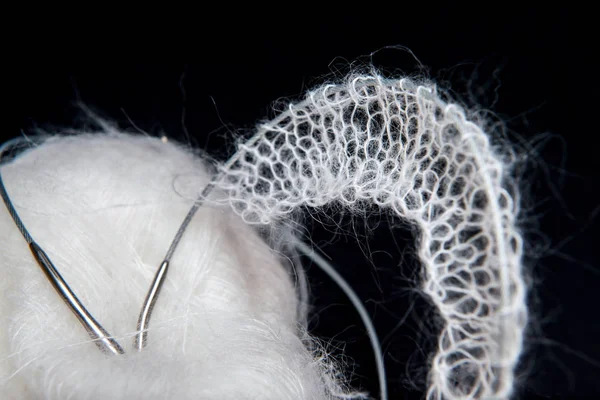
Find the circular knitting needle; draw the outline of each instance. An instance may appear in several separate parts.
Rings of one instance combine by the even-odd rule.
[[[30,242],[29,246],[36,260],[51,283],[54,288],[79,320],[95,343],[102,352],[115,354],[123,354],[124,351],[117,341],[111,337],[109,333],[96,321],[83,305],[62,277],[42,248],[34,242]]]
[[[33,255],[38,264],[56,291],[78,319],[100,350],[105,353],[110,354],[122,354],[125,352],[115,339],[95,320],[62,277],[45,252],[33,239],[25,227],[22,221],[18,215],[9,197],[0,174],[0,195],[8,211],[20,232],[28,244]],[[9,147],[19,143],[19,141],[11,141],[0,147],[0,160]]]
[[[188,212],[177,232],[162,262],[155,275],[142,307],[138,320],[137,332],[134,338],[134,346],[139,352],[146,346],[149,322],[156,301],[160,292],[162,285],[166,278],[170,260],[178,245],[184,233],[197,211],[204,202],[205,199],[214,187],[216,182],[220,178],[220,174],[207,185]]]
[[[229,169],[242,155],[242,151],[238,150],[223,166],[220,172],[209,182],[190,209],[179,228],[162,262],[155,275],[142,307],[138,321],[137,332],[134,338],[134,346],[139,352],[146,346],[147,340],[147,332],[151,314],[163,283],[166,278],[169,262],[189,224],[198,210],[203,204],[206,198]],[[261,134],[257,133],[245,143],[248,147],[260,139]]]
[[[145,347],[147,338],[147,329],[152,311],[158,295],[167,274],[169,262],[166,259],[160,266],[154,278],[150,289],[144,302],[143,307],[138,320],[138,328],[136,336],[134,338],[134,346],[139,352]]]

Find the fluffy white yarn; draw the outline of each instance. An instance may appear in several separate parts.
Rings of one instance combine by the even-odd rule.
[[[290,278],[277,257],[249,226],[227,208],[207,204],[201,208],[189,227],[171,263],[171,268],[153,315],[146,349],[139,353],[132,351],[132,341],[140,308],[154,274],[190,205],[209,177],[201,160],[181,147],[155,139],[110,133],[53,138],[2,167],[3,180],[14,204],[28,230],[55,263],[60,272],[92,314],[124,346],[127,355],[111,358],[101,354],[47,281],[3,205],[0,210],[0,396],[4,399],[294,399],[327,399],[352,397],[338,384],[334,364],[308,349],[309,339],[298,320],[298,304]],[[216,189],[210,197],[222,196]]]
[[[443,102],[433,86],[407,80],[386,80],[375,74],[352,77],[341,85],[327,85],[310,92],[304,101],[290,107],[273,121],[263,124],[251,141],[241,144],[236,161],[222,170],[226,177],[220,187],[228,193],[234,209],[249,223],[272,223],[302,206],[319,207],[333,202],[356,209],[373,202],[420,227],[419,254],[426,272],[422,288],[436,306],[445,323],[432,361],[428,399],[507,398],[513,389],[514,369],[521,351],[523,331],[526,321],[525,291],[521,271],[522,240],[514,224],[519,206],[506,188],[510,182],[509,167],[493,149],[487,136],[480,127],[466,119],[465,113],[459,106]]]

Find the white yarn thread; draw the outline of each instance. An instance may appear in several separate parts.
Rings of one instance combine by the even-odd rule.
[[[374,73],[350,77],[344,84],[324,86],[310,92],[304,101],[292,105],[274,120],[263,124],[248,142],[240,143],[237,155],[222,168],[223,179],[218,186],[228,193],[233,208],[249,224],[269,224],[304,206],[319,207],[333,202],[354,209],[373,203],[420,227],[419,255],[427,274],[421,288],[435,305],[444,322],[429,375],[428,399],[507,399],[513,391],[514,370],[521,352],[523,331],[526,323],[525,287],[521,272],[522,239],[515,225],[518,203],[508,190],[511,179],[510,167],[490,145],[490,139],[480,127],[468,120],[462,107],[441,100],[433,85],[416,83],[408,79],[388,80]]]

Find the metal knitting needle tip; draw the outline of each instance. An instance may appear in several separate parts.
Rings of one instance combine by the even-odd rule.
[[[153,308],[167,273],[169,264],[168,260],[164,260],[157,271],[151,286],[145,300],[138,320],[137,333],[134,339],[134,346],[139,352],[145,347],[147,339],[147,330]]]
[[[122,354],[125,352],[118,343],[92,316],[83,305],[62,277],[42,248],[34,242],[30,242],[29,246],[34,257],[54,288],[79,320],[95,343],[102,352],[110,354]]]

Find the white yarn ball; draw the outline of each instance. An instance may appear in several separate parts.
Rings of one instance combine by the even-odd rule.
[[[52,138],[1,168],[5,186],[28,231],[43,248],[88,310],[125,348],[125,356],[108,357],[99,352],[73,314],[65,306],[40,269],[5,208],[0,206],[0,389],[2,399],[268,399],[328,399],[343,391],[329,374],[333,367],[314,357],[306,347],[306,334],[297,322],[297,301],[292,281],[274,253],[253,230],[227,208],[205,203],[192,221],[175,254],[151,321],[147,347],[139,354],[131,348],[139,312],[154,273],[197,194],[210,179],[201,159],[181,147],[158,139],[112,133]],[[216,189],[210,197],[221,196]]]

